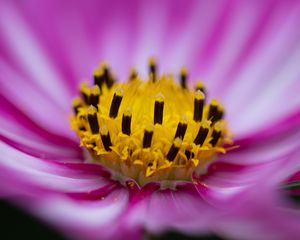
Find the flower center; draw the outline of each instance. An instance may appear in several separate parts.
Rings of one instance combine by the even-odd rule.
[[[149,77],[143,81],[133,69],[127,82],[116,82],[108,66],[104,63],[94,71],[94,85],[90,88],[85,82],[81,84],[80,89],[81,96],[73,101],[74,114],[71,119],[71,125],[80,138],[81,146],[85,147],[90,159],[107,167],[111,170],[114,176],[134,179],[141,185],[151,182],[174,181],[190,181],[193,172],[200,174],[205,172],[207,166],[213,159],[216,154],[226,152],[224,144],[231,143],[230,134],[223,119],[224,109],[216,99],[206,103],[204,84],[198,82],[193,90],[189,89],[187,85],[187,72],[185,68],[181,70],[178,84],[172,75],[158,75],[156,62],[151,58],[149,65]]]

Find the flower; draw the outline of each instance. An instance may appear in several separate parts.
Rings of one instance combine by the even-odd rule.
[[[267,1],[181,2],[102,2],[32,1],[24,2],[4,1],[0,10],[0,80],[1,84],[0,93],[0,150],[0,194],[63,231],[70,237],[89,239],[121,238],[125,234],[130,238],[141,238],[145,231],[156,233],[174,229],[190,234],[201,234],[212,232],[236,239],[277,239],[295,238],[299,235],[297,211],[282,210],[275,187],[293,172],[298,154],[299,120],[299,37],[299,1]],[[163,72],[174,72],[184,64],[189,70],[189,79],[202,78],[207,88],[207,96],[217,97],[226,109],[226,120],[234,135],[234,144],[240,147],[222,155],[208,165],[206,171],[192,181],[176,183],[175,188],[163,188],[155,181],[140,185],[131,180],[121,182],[111,178],[111,171],[95,162],[87,162],[80,149],[78,139],[69,126],[72,98],[77,95],[77,88],[82,77],[88,77],[100,59],[107,59],[120,79],[126,79],[128,70],[132,64],[144,74],[143,67],[149,55],[156,55]],[[107,130],[102,133],[107,137]]]

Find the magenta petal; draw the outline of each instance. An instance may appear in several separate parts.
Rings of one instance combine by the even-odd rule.
[[[0,119],[0,139],[5,142],[15,147],[20,150],[37,157],[46,158],[80,158],[81,155],[78,143],[62,135],[55,134],[50,131],[43,128],[34,122],[27,116],[20,111],[8,101],[0,95],[0,100],[3,105],[0,109],[1,116]]]
[[[279,179],[283,180],[283,176],[286,176],[294,167],[294,169],[298,167],[297,160],[296,160],[299,155],[298,149],[296,149],[282,156],[278,156],[277,158],[266,161],[259,162],[251,164],[247,163],[243,164],[242,162],[237,163],[226,161],[223,162],[222,160],[216,162],[210,165],[206,174],[200,177],[195,179],[201,183],[209,186],[213,186],[223,189],[234,187],[251,187],[254,183],[254,185],[265,179],[269,179],[273,184],[280,181]],[[286,171],[279,171],[283,168]],[[275,181],[276,177],[278,179]]]
[[[30,27],[22,18],[20,13],[16,7],[15,7],[13,2],[8,2],[2,5],[1,11],[0,26],[1,32],[4,37],[1,42],[4,48],[9,50],[10,55],[18,67],[19,66],[26,74],[29,81],[24,81],[23,83],[30,82],[30,85],[35,86],[46,96],[61,109],[68,110],[68,103],[64,100],[69,100],[71,96],[59,72],[53,66],[45,54],[42,47],[39,42],[35,37]],[[20,35],[22,35],[22,44],[19,40]],[[2,80],[2,84],[6,83]],[[25,43],[26,47],[23,47]],[[31,61],[28,61],[29,57]]]
[[[22,183],[25,186],[30,187],[34,193],[34,188],[47,190],[50,192],[56,192],[67,193],[75,197],[76,195],[84,197],[83,196],[86,192],[86,197],[91,196],[91,197],[100,196],[102,191],[107,192],[116,183],[109,180],[110,174],[99,165],[79,163],[61,163],[49,160],[47,161],[27,155],[5,144],[0,142],[0,147],[2,154],[0,158],[1,177],[2,187],[0,188],[4,195],[6,191],[14,194],[18,194],[18,192],[23,192]],[[19,185],[19,187],[12,187],[15,185]]]
[[[120,240],[120,235],[127,231],[117,231],[121,229],[127,230],[124,226],[126,222],[119,221],[121,220],[128,203],[128,191],[120,187],[119,187],[103,198],[97,201],[86,201],[82,200],[80,201],[60,196],[55,195],[44,197],[32,197],[24,200],[20,205],[25,205],[27,209],[29,208],[33,213],[42,218],[53,225],[73,239],[99,239],[99,235],[103,240],[115,236]],[[137,230],[128,231],[129,234],[135,235]]]
[[[225,156],[220,155],[219,158],[226,161],[230,161],[231,163],[246,164],[253,164],[266,162],[271,161],[281,156],[285,156],[290,153],[299,148],[299,144],[297,140],[300,135],[300,111],[298,110],[286,116],[280,120],[271,124],[268,126],[254,132],[250,135],[246,136],[237,136],[237,137],[234,143],[239,147],[233,151],[229,151]]]
[[[15,108],[20,112],[28,117],[36,124],[45,129],[59,135],[61,134],[70,138],[74,137],[73,136],[72,132],[69,130],[68,117],[70,106],[67,110],[63,110],[59,108],[41,92],[33,85],[27,83],[25,77],[21,77],[19,73],[14,72],[12,68],[8,69],[5,64],[0,63],[0,69],[3,74],[0,77],[1,86],[0,95],[5,101],[0,103],[1,111],[7,112],[6,114],[10,115],[14,112],[13,108],[11,114],[10,109],[6,104],[7,101],[14,108]],[[6,81],[6,79],[14,79],[13,84]],[[28,94],[20,94],[20,89]],[[55,116],[56,121],[51,120]],[[70,102],[68,100],[68,105]],[[14,87],[18,86],[19,88]]]
[[[78,163],[64,163],[47,161],[29,156],[14,149],[3,143],[0,143],[1,152],[3,153],[0,159],[0,186],[1,191],[0,195],[11,199],[19,205],[23,205],[28,211],[28,206],[31,211],[57,227],[58,229],[63,230],[72,236],[81,236],[87,239],[93,239],[103,236],[118,236],[118,224],[114,224],[115,227],[107,227],[112,225],[116,218],[123,216],[127,205],[128,197],[128,191],[120,186],[118,182],[109,180],[110,174],[101,165]],[[128,233],[133,235],[140,234],[139,232],[125,229]]]
[[[194,232],[201,233],[206,233],[212,223],[214,218],[221,213],[202,200],[198,193],[192,184],[183,185],[178,185],[176,190],[167,189],[165,190],[160,190],[152,186],[145,186],[145,190],[143,195],[139,199],[131,210],[128,222],[134,225],[144,225],[149,231],[159,233],[168,229],[176,229],[190,233]],[[149,195],[145,192],[151,193]]]
[[[236,144],[244,146],[249,146],[256,144],[258,145],[270,142],[272,143],[276,143],[276,141],[280,142],[294,135],[299,134],[300,118],[300,109],[296,109],[296,110],[289,114],[282,117],[280,120],[272,122],[272,123],[261,129],[256,130],[249,135],[244,136],[239,136],[236,140]]]
[[[291,174],[287,180],[287,182],[300,181],[300,169],[297,169],[295,173]]]
[[[269,240],[278,239],[278,240],[285,239],[297,239],[300,233],[299,226],[300,221],[299,219],[300,215],[298,210],[285,206],[284,205],[282,200],[275,194],[274,190],[265,184],[261,184],[258,191],[254,188],[243,195],[241,197],[235,209],[228,214],[218,219],[214,225],[215,231],[230,239],[244,239],[248,240],[263,239]]]
[[[199,176],[201,177],[194,176],[194,184],[201,197],[215,207],[223,209],[230,209],[232,206],[231,202],[233,198],[239,199],[246,192],[252,189],[255,189],[263,183],[275,188],[280,184],[297,169],[300,169],[300,165],[298,159],[300,155],[299,149],[295,149],[289,153],[267,162],[252,164],[236,164],[227,162],[217,161],[209,166],[206,174]]]

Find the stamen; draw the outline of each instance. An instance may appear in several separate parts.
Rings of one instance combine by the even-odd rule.
[[[218,104],[217,100],[213,99],[210,104],[209,107],[208,120],[212,120],[211,121],[213,125],[217,120],[218,110]]]
[[[166,157],[167,160],[172,161],[174,160],[178,153],[179,152],[180,146],[182,142],[183,141],[179,138],[176,138],[173,143]]]
[[[113,86],[116,81],[116,80],[113,74],[111,73],[110,72],[108,80],[107,85],[109,89]]]
[[[78,128],[80,129],[78,130],[82,131],[86,131],[86,128],[83,126],[82,126]]]
[[[205,97],[203,93],[199,90],[197,90],[194,97],[194,121],[198,122],[202,121],[203,110],[204,104],[204,99]]]
[[[187,69],[184,67],[181,68],[180,77],[180,83],[182,88],[186,89],[187,87]]]
[[[110,118],[116,118],[118,114],[119,109],[123,96],[123,91],[122,89],[118,89],[114,94],[111,105],[110,109],[110,113],[109,114]]]
[[[217,144],[219,139],[220,139],[221,135],[222,131],[221,133],[221,128],[216,124],[214,127],[211,137],[213,138],[210,141],[211,144],[214,148]]]
[[[87,131],[87,129],[84,123],[86,122],[86,117],[84,115],[80,115],[79,118],[78,125],[78,129],[81,131]]]
[[[143,144],[143,148],[150,148],[153,136],[153,129],[154,129],[152,124],[150,124],[146,126],[144,131]]]
[[[224,108],[221,106],[219,106],[217,112],[215,119],[216,121],[220,121],[223,117],[224,113]]]
[[[106,151],[111,151],[110,147],[112,146],[110,135],[106,125],[105,125],[101,127],[100,132],[101,139],[104,147]]]
[[[185,151],[185,155],[188,160],[194,157],[194,153],[187,149]]]
[[[78,97],[76,97],[73,101],[73,110],[76,116],[79,112],[79,108],[82,107],[82,100]]]
[[[94,85],[96,86],[93,86],[90,92],[89,100],[89,104],[93,105],[97,110],[98,108],[98,106],[100,94],[100,90],[98,85]]]
[[[122,123],[122,132],[127,135],[130,136],[131,132],[131,125],[132,113],[130,109],[126,109],[124,113],[123,112]]]
[[[131,74],[130,72],[129,80],[132,81],[136,79],[137,79],[138,75],[138,74],[137,70],[133,68],[132,70],[131,68]]]
[[[94,72],[94,76],[93,74],[94,80],[94,85],[97,85],[99,87],[100,91],[102,91],[102,87],[105,82],[104,76],[103,74],[103,70],[99,68],[97,68]]]
[[[187,120],[185,116],[183,119],[182,117],[182,120],[178,123],[177,128],[174,139],[176,139],[178,137],[183,140],[187,129]]]
[[[196,83],[195,90],[196,91],[200,90],[202,92],[206,95],[206,91],[204,85],[201,81],[197,81]]]
[[[209,131],[209,122],[207,121],[205,121],[200,127],[196,137],[194,140],[194,142],[197,146],[198,145],[202,146],[203,144],[204,143]]]
[[[88,113],[87,115],[89,124],[92,134],[97,134],[99,131],[99,126],[98,122],[97,111],[95,107],[91,105],[88,109]]]
[[[90,93],[88,86],[86,82],[82,82],[80,86],[80,92],[83,99],[86,104],[88,104],[89,100],[89,91]]]
[[[110,70],[106,62],[103,62],[101,65],[101,66],[103,73],[103,78],[108,88],[111,88],[113,84],[114,83],[112,78],[111,75]]]
[[[154,115],[154,124],[162,124],[163,122],[163,117],[164,101],[164,97],[162,93],[160,93],[156,96],[155,100]]]
[[[149,75],[153,77],[152,78],[153,82],[156,82],[157,68],[156,63],[154,58],[153,57],[149,59]]]

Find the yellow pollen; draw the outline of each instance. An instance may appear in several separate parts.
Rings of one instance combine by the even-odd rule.
[[[155,59],[151,58],[149,62],[149,77],[143,80],[133,68],[126,82],[116,82],[107,63],[102,64],[96,68],[93,74],[94,80],[94,85],[90,87],[84,81],[80,86],[80,97],[75,98],[73,102],[74,113],[71,119],[71,125],[80,138],[80,143],[85,149],[91,160],[110,169],[116,179],[133,179],[142,186],[150,182],[161,182],[192,181],[191,177],[193,172],[200,174],[205,172],[207,167],[215,158],[218,153],[226,153],[226,145],[231,144],[231,134],[224,119],[224,107],[215,99],[207,101],[203,83],[198,81],[193,89],[189,89],[187,84],[188,72],[186,68],[182,68],[177,80],[171,75],[159,75]]]
[[[204,85],[202,81],[196,81],[195,87],[195,91],[199,90],[205,94],[206,94],[206,91]]]

